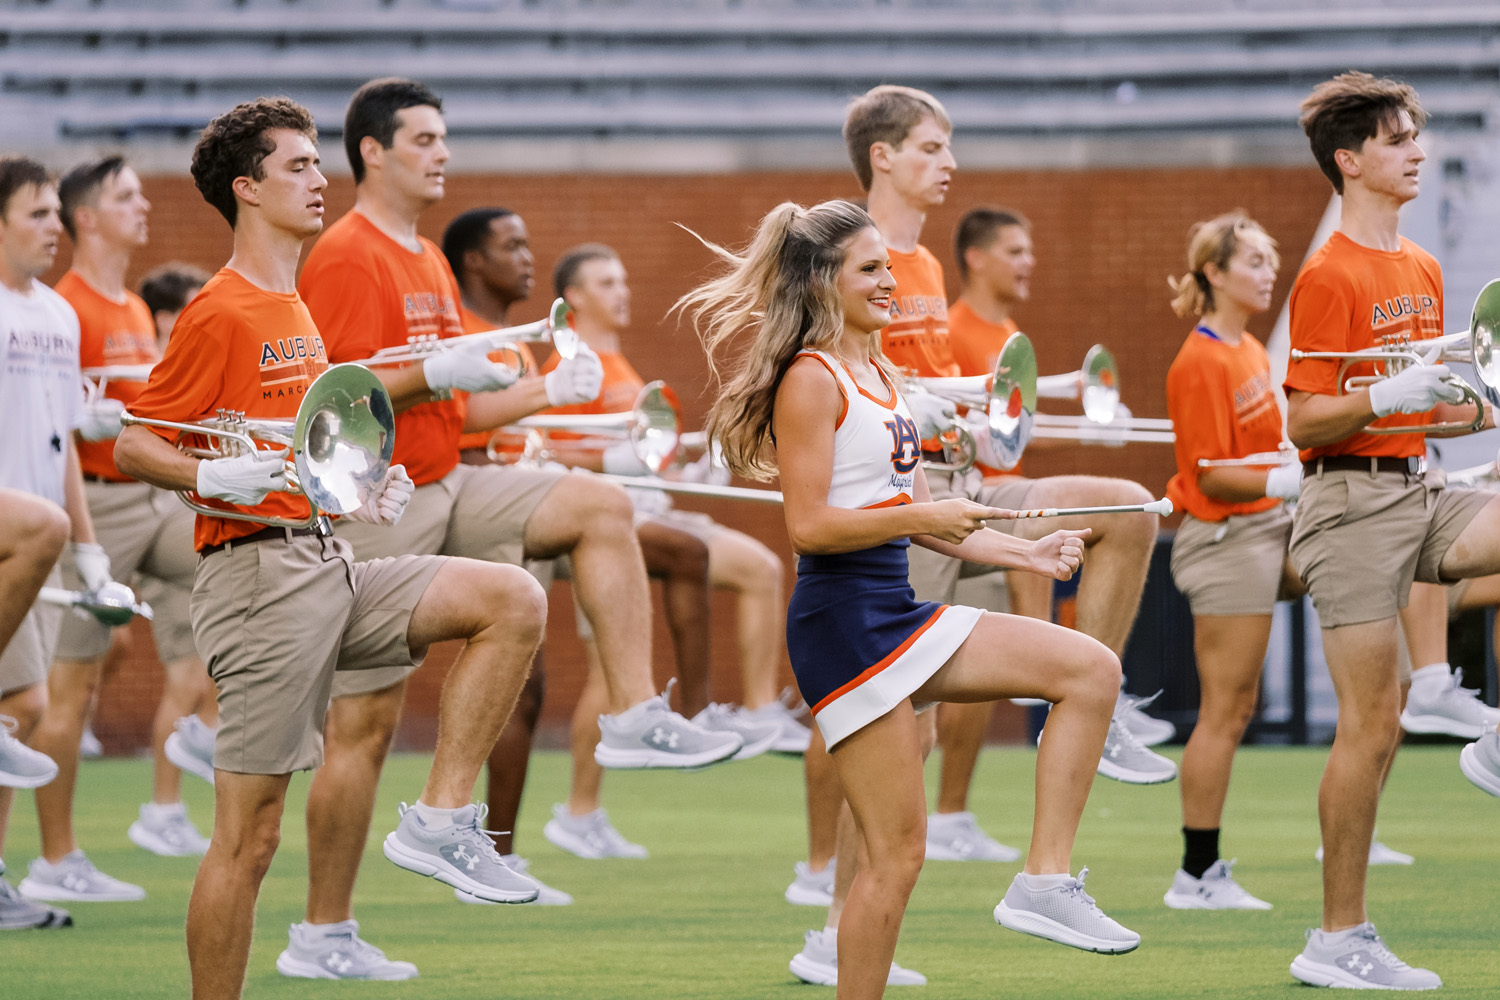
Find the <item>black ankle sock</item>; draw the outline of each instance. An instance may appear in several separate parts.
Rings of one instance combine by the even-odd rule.
[[[1195,878],[1200,878],[1219,859],[1219,843],[1220,829],[1194,829],[1182,827],[1185,846],[1182,869]]]

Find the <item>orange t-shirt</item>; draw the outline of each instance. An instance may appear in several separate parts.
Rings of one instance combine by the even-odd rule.
[[[959,375],[949,344],[949,323],[945,284],[941,265],[928,249],[920,245],[910,254],[888,249],[892,275],[897,283],[891,306],[892,323],[882,330],[882,349],[889,360],[896,366],[923,377],[946,377]]]
[[[462,334],[457,284],[442,253],[431,241],[421,238],[422,253],[413,253],[391,239],[359,213],[351,211],[328,228],[309,253],[298,287],[328,346],[329,359],[335,364],[368,358],[381,348],[405,346],[411,336],[428,335],[446,338]],[[458,441],[465,415],[463,402],[452,400],[419,404],[397,414],[393,464],[403,464],[417,486],[441,479],[458,463]]]
[[[1399,251],[1389,252],[1364,247],[1337,231],[1306,262],[1296,280],[1290,297],[1290,347],[1302,351],[1350,352],[1405,336],[1414,342],[1442,335],[1443,291],[1441,269],[1435,258],[1404,237]],[[1425,454],[1425,440],[1421,433],[1374,435],[1358,432],[1339,442],[1301,452],[1304,461],[1323,456],[1344,455],[1411,457]],[[1339,360],[1303,360],[1290,362],[1284,384],[1285,390],[1337,395]],[[1383,427],[1411,426],[1429,422],[1427,414],[1393,414],[1376,422]],[[1374,374],[1372,363],[1351,367],[1345,376]]]
[[[154,364],[160,357],[152,315],[143,300],[127,290],[123,301],[114,301],[95,289],[73,270],[68,270],[54,288],[78,314],[81,332],[80,363],[82,369],[108,366]],[[79,440],[76,445],[83,474],[115,482],[129,482],[129,478],[119,472],[113,461],[114,440],[91,442]],[[120,379],[109,379],[105,388],[105,397],[119,400],[128,407],[144,391],[145,383]]]
[[[138,416],[181,422],[205,421],[221,409],[241,411],[250,418],[292,420],[310,384],[329,365],[324,344],[305,305],[296,293],[274,293],[255,286],[238,273],[222,268],[179,316],[162,360],[153,369],[149,383],[130,409]],[[198,550],[262,530],[262,524],[197,515],[194,544]],[[308,500],[296,494],[272,493],[259,505],[249,508],[210,499],[210,505],[266,516],[305,518],[309,511]],[[174,443],[180,435],[178,431],[151,428]]]
[[[486,332],[496,328],[494,324],[480,317],[468,308],[460,304],[463,334]],[[460,450],[476,449],[485,450],[494,433],[493,429],[460,434],[458,445]],[[517,344],[518,350],[524,360],[527,373],[534,376],[538,371],[533,354],[527,344]],[[513,442],[505,442],[499,450],[506,455],[519,455],[522,451],[522,438],[518,438]],[[490,354],[490,359],[501,364],[514,365],[515,358],[506,351],[495,351]],[[454,397],[465,402],[469,394],[455,390]]]
[[[992,375],[999,355],[1007,339],[1020,330],[1014,320],[1009,318],[999,325],[984,319],[960,298],[949,306],[948,318],[950,348],[960,376]],[[1009,470],[994,469],[977,462],[977,467],[985,477],[1016,476],[1023,475],[1020,463]]]
[[[1275,507],[1281,501],[1270,497],[1239,503],[1224,502],[1205,495],[1198,486],[1198,459],[1240,458],[1255,453],[1277,451],[1282,437],[1282,418],[1273,392],[1268,356],[1263,346],[1251,334],[1243,333],[1238,344],[1231,344],[1196,331],[1189,334],[1170,367],[1166,387],[1168,413],[1175,432],[1174,448],[1178,472],[1167,484],[1167,495],[1176,507],[1203,521],[1221,521],[1232,515],[1252,514]]]

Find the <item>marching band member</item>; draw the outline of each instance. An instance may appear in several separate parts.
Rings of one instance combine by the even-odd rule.
[[[935,701],[972,702],[1013,695],[1044,697],[1055,705],[1038,757],[1034,834],[1025,872],[1018,874],[994,915],[1005,926],[1089,950],[1124,953],[1137,947],[1140,937],[1101,913],[1070,872],[1070,848],[1103,744],[1118,687],[1119,662],[1105,646],[1080,633],[1039,621],[915,600],[906,578],[906,550],[912,541],[954,557],[1069,578],[1082,558],[1085,531],[1063,530],[1031,542],[986,529],[985,522],[1011,513],[962,498],[932,501],[920,464],[919,431],[880,348],[880,331],[891,324],[894,279],[883,237],[870,215],[846,202],[827,202],[806,211],[788,202],[769,212],[743,256],[716,249],[727,271],[679,300],[700,329],[715,372],[725,371],[707,423],[732,472],[755,479],[780,473],[789,537],[802,558],[787,618],[788,646],[799,685],[832,755],[863,844],[837,939],[840,998],[877,997],[883,993],[906,902],[923,862],[925,820],[921,736],[914,705]],[[721,357],[728,344],[747,334],[754,339],[741,356]],[[845,855],[839,872],[856,867]]]
[[[1260,673],[1270,635],[1273,605],[1284,588],[1301,593],[1285,562],[1292,517],[1283,503],[1297,497],[1302,470],[1296,465],[1201,467],[1198,461],[1234,459],[1279,450],[1283,424],[1264,347],[1245,328],[1249,318],[1269,308],[1279,262],[1274,240],[1248,216],[1235,211],[1193,226],[1187,247],[1188,272],[1172,282],[1176,315],[1197,320],[1167,373],[1167,409],[1174,426],[1177,473],[1168,484],[1167,495],[1186,516],[1174,539],[1171,563],[1172,578],[1193,612],[1194,646],[1201,696],[1197,722],[1185,749],[1181,771],[1184,855],[1164,902],[1175,909],[1271,909],[1236,883],[1219,851],[1220,823],[1235,751],[1257,706]]]
[[[586,350],[549,376],[513,384],[515,372],[488,360],[483,345],[471,343],[405,367],[378,369],[397,411],[396,459],[405,463],[417,485],[410,513],[393,532],[356,526],[345,532],[360,559],[414,552],[458,554],[518,566],[525,560],[570,555],[576,592],[598,635],[609,689],[609,709],[595,757],[605,766],[692,768],[729,758],[742,746],[734,734],[710,733],[682,718],[652,693],[649,588],[624,491],[614,485],[556,471],[471,466],[459,462],[459,432],[502,425],[545,405],[578,402],[598,394],[599,362]],[[299,285],[334,362],[365,358],[416,335],[457,336],[461,331],[458,288],[439,248],[416,234],[420,214],[443,198],[448,151],[440,98],[414,81],[386,77],[366,84],[355,93],[347,110],[343,140],[356,183],[356,207],[333,225],[310,251]],[[328,717],[327,761],[314,778],[308,805],[310,881],[307,921],[295,929],[283,971],[313,964],[325,975],[329,965],[312,957],[323,927],[344,927],[352,918],[352,894],[382,766],[396,729],[411,664],[339,677]],[[446,399],[454,389],[474,393],[464,402]]]
[[[291,772],[319,766],[324,756],[322,731],[335,672],[417,666],[433,642],[459,638],[465,643],[442,689],[437,752],[420,797],[384,842],[391,862],[498,902],[534,899],[536,883],[504,866],[480,826],[483,811],[468,803],[474,781],[514,702],[542,633],[546,601],[535,581],[518,568],[462,558],[411,555],[354,563],[349,543],[308,528],[268,527],[200,514],[194,529],[199,556],[192,603],[194,634],[218,688],[221,719],[216,741],[216,818],[211,845],[199,868],[188,909],[187,940],[194,998],[238,997],[242,990],[258,890],[278,843],[284,799]],[[196,422],[225,407],[255,417],[287,417],[328,362],[323,341],[295,287],[302,244],[322,229],[324,179],[319,169],[313,121],[305,109],[284,98],[264,98],[238,106],[209,123],[193,151],[192,174],[201,194],[233,227],[234,254],[185,311],[145,391],[133,404],[137,417]],[[122,472],[166,489],[190,490],[259,516],[301,517],[308,500],[285,495],[285,448],[205,461],[182,453],[167,440],[177,432],[132,425],[121,434],[114,453]],[[397,464],[350,520],[391,526],[411,497],[411,481]],[[359,955],[356,924],[319,930]]]

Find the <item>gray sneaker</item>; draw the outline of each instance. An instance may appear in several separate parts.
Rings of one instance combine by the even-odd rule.
[[[58,775],[58,766],[50,757],[25,745],[13,735],[18,725],[14,718],[0,714],[0,786],[27,789],[44,786]]]
[[[649,856],[647,848],[629,841],[611,824],[605,811],[600,808],[582,816],[572,816],[565,804],[556,804],[553,808],[554,818],[545,824],[543,832],[545,838],[560,849],[585,859],[622,858],[643,859]]]
[[[1401,727],[1407,732],[1421,734],[1442,734],[1469,739],[1477,739],[1487,730],[1493,730],[1500,722],[1500,709],[1490,707],[1481,700],[1478,692],[1461,686],[1459,672],[1453,671],[1435,683],[1414,679],[1405,706],[1400,716]]]
[[[1147,748],[1122,721],[1123,714],[1118,706],[1111,720],[1104,748],[1097,770],[1103,776],[1126,783],[1139,784],[1152,784],[1172,781],[1177,775],[1177,767],[1173,761]]]
[[[387,959],[383,951],[358,937],[359,923],[352,919],[329,925],[313,925],[298,923],[289,926],[289,946],[277,957],[276,970],[286,977],[341,980],[406,980],[418,977],[418,968],[412,963]]]
[[[711,732],[733,734],[740,737],[744,744],[730,759],[737,761],[747,760],[765,753],[773,747],[781,735],[781,728],[773,722],[758,722],[733,706],[720,703],[711,703],[691,720],[693,724]]]
[[[1207,869],[1200,878],[1195,878],[1182,869],[1176,871],[1170,890],[1163,896],[1165,905],[1174,909],[1207,909],[1270,910],[1273,904],[1253,896],[1232,878],[1232,870],[1236,860],[1225,861],[1220,859]]]
[[[72,919],[67,911],[33,902],[24,898],[4,879],[0,877],[0,930],[31,929],[48,929],[72,926]],[[5,865],[0,861],[0,876],[5,872]]]
[[[1068,878],[1063,884],[1035,891],[1026,886],[1024,872],[1016,876],[1004,897],[994,910],[994,919],[1002,926],[1084,950],[1107,954],[1127,953],[1138,947],[1141,935],[1124,927],[1102,912],[1084,889],[1087,868],[1083,868],[1077,878]]]
[[[118,880],[99,871],[80,850],[75,849],[53,865],[40,856],[30,861],[27,877],[20,882],[18,889],[24,895],[34,900],[84,902],[137,901],[145,899],[146,893],[142,887]]]
[[[832,905],[836,864],[835,857],[821,871],[813,872],[806,861],[799,861],[794,864],[795,877],[784,893],[785,900],[794,905],[827,907]]]
[[[1409,967],[1387,948],[1371,923],[1366,922],[1350,929],[1329,934],[1317,929],[1307,930],[1307,946],[1292,962],[1289,970],[1296,979],[1314,986],[1366,989],[1417,990],[1435,989],[1442,985],[1440,977],[1429,970]]]
[[[1129,695],[1122,690],[1118,696],[1116,710],[1122,722],[1143,745],[1148,747],[1164,743],[1172,739],[1176,732],[1175,726],[1171,722],[1153,717],[1145,713],[1144,709],[1152,704],[1161,694],[1161,690],[1148,697],[1140,697]]]
[[[671,709],[668,703],[670,683],[667,692],[636,705],[619,714],[599,716],[601,739],[594,752],[595,761],[602,767],[623,769],[658,768],[693,768],[702,767],[731,758],[743,748],[744,740],[738,733],[711,731],[686,719]]]
[[[1460,754],[1460,768],[1465,777],[1478,787],[1492,795],[1500,797],[1500,734],[1492,729],[1475,742],[1463,748]]]
[[[164,745],[164,754],[174,765],[186,772],[198,777],[212,785],[214,781],[214,754],[216,729],[205,725],[195,714],[177,719],[174,724],[176,731],[169,735]]]
[[[572,895],[543,883],[529,872],[529,860],[513,853],[502,856],[503,862],[512,870],[535,880],[539,890],[537,898],[527,905],[550,906],[560,906],[571,905],[574,901]],[[460,889],[454,889],[455,896],[458,901],[470,904],[493,904],[490,900],[482,899]]]
[[[825,930],[810,930],[805,933],[803,950],[793,957],[789,964],[790,971],[801,981],[816,985],[836,986],[838,974],[837,965],[837,932]],[[906,985],[926,985],[927,979],[923,974],[907,969],[892,962],[887,979],[887,986]]]
[[[966,811],[957,813],[933,813],[928,815],[925,852],[925,859],[943,861],[964,861],[1013,862],[1020,859],[1022,851],[994,840],[979,827],[973,814]]]
[[[458,810],[451,825],[433,830],[423,822],[416,809],[402,803],[399,811],[401,820],[397,828],[384,839],[383,854],[397,866],[419,874],[431,877],[483,899],[499,903],[524,903],[538,898],[539,887],[536,881],[507,867],[496,850],[493,841],[479,825],[488,811],[485,805],[469,805]]]
[[[128,828],[127,835],[131,842],[144,849],[163,857],[196,856],[205,854],[209,844],[189,818],[184,804],[180,802],[172,805],[143,804],[139,811],[139,819]]]
[[[742,708],[738,711],[741,716],[756,723],[771,723],[778,727],[780,734],[771,747],[771,752],[799,755],[806,754],[811,741],[811,729],[797,720],[808,712],[807,705],[800,702],[791,688],[783,689],[780,699],[754,710]]]

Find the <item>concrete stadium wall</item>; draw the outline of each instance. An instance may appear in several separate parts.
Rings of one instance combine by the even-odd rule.
[[[962,212],[981,203],[1017,207],[1033,221],[1038,260],[1031,301],[1017,317],[1036,343],[1043,374],[1074,370],[1090,344],[1102,341],[1118,358],[1123,398],[1137,416],[1165,416],[1165,373],[1189,325],[1171,315],[1165,278],[1183,269],[1185,234],[1192,222],[1237,207],[1247,209],[1279,240],[1284,264],[1273,308],[1251,328],[1263,339],[1280,308],[1330,193],[1326,181],[1311,166],[1067,171],[961,172],[949,203],[927,220],[926,242],[948,268],[951,295],[958,294],[950,249],[953,226]],[[551,299],[550,269],[561,251],[584,240],[605,242],[618,249],[632,277],[634,327],[626,350],[645,377],[664,377],[681,395],[690,429],[698,427],[708,402],[706,364],[692,333],[663,319],[669,305],[704,273],[710,257],[675,221],[711,239],[737,246],[764,212],[785,199],[804,203],[859,194],[851,176],[843,171],[714,175],[463,175],[450,177],[446,201],[424,217],[423,234],[437,240],[447,220],[467,208],[498,204],[515,209],[527,219],[537,260],[538,289],[513,320],[538,319]],[[147,176],[144,184],[153,203],[151,244],[135,261],[131,279],[168,260],[183,260],[212,270],[228,258],[229,230],[182,176]],[[133,647],[102,689],[95,730],[111,752],[130,752],[145,745],[161,682],[148,635],[141,626],[128,633]],[[1029,456],[1024,467],[1030,476],[1083,472],[1131,477],[1159,494],[1173,470],[1169,446],[1138,444],[1118,449],[1070,448]],[[555,586],[546,647],[548,685],[544,724],[554,741],[565,726],[584,674],[566,583]],[[439,686],[453,651],[438,649],[414,679],[399,740],[404,747],[430,748]],[[683,501],[759,538],[787,557],[788,592],[794,579],[779,508],[722,501]],[[739,701],[731,602],[720,596],[714,603],[715,699]],[[656,615],[654,661],[662,685],[674,667],[660,611]],[[353,205],[352,180],[334,178],[328,196],[330,220]],[[1020,711],[1004,706],[992,735],[1017,739],[1022,731]],[[66,254],[49,280],[66,267]]]

